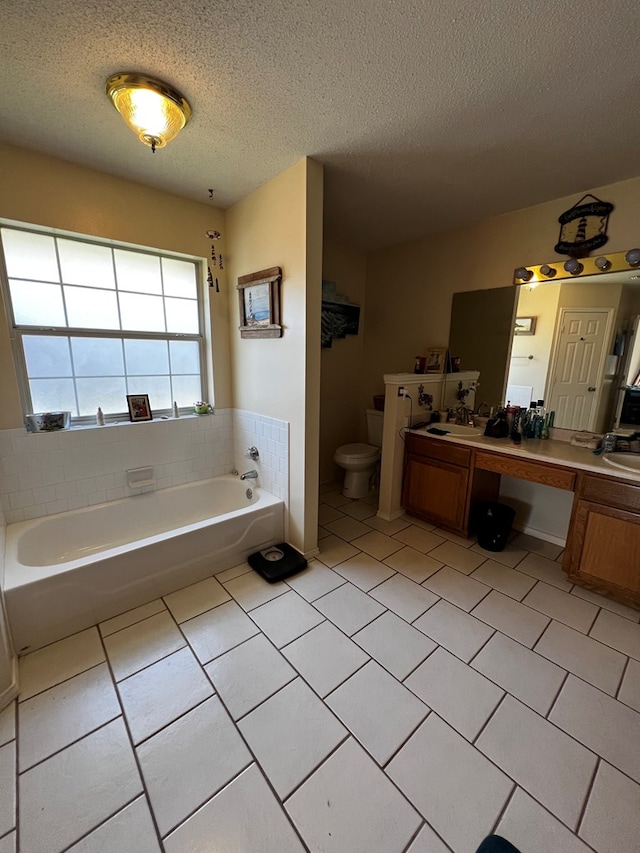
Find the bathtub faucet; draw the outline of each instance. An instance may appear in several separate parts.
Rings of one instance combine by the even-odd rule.
[[[240,475],[240,480],[253,479],[257,479],[258,477],[258,472],[254,469],[251,470]]]

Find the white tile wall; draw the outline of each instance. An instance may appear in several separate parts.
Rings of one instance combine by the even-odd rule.
[[[237,470],[241,473],[255,468],[259,474],[258,484],[287,503],[289,495],[289,423],[284,421],[239,410],[233,410],[234,456]],[[246,455],[250,446],[255,446],[259,452],[259,459],[255,462]]]
[[[131,493],[125,483],[125,470],[153,465],[157,490],[228,473],[235,468],[242,472],[255,467],[259,473],[259,485],[287,502],[289,489],[289,424],[284,421],[239,410],[226,409],[207,416],[184,416],[179,419],[157,420],[151,422],[111,424],[101,427],[78,428],[51,434],[43,433],[27,434],[23,428],[0,431],[0,504],[8,524],[122,498]],[[261,457],[256,463],[245,455],[249,446],[257,446]]]
[[[212,415],[138,423],[113,424],[102,427],[78,428],[52,434],[41,433],[27,434],[23,428],[0,431],[0,502],[7,524],[121,498],[130,494],[125,482],[125,471],[130,468],[153,466],[158,489],[229,473],[234,468],[233,415],[231,410],[219,410]]]

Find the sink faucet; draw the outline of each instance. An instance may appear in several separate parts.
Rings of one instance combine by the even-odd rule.
[[[240,480],[253,479],[257,479],[258,477],[258,472],[254,469],[251,470],[240,475]]]
[[[455,409],[455,423],[463,425],[473,425],[473,414],[472,410],[468,407],[466,405],[462,404]]]

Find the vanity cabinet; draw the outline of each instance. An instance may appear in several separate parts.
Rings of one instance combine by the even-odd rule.
[[[477,501],[498,501],[501,475],[505,475],[573,492],[574,499],[562,567],[571,581],[640,610],[640,484],[604,474],[587,472],[558,462],[527,458],[480,447],[475,448],[415,433],[407,433],[403,487],[403,507],[407,513],[467,537],[473,532],[473,507]]]
[[[497,500],[500,476],[489,472],[478,472],[478,476],[472,476],[471,459],[472,453],[469,448],[448,443],[435,439],[410,433],[407,435],[402,503],[407,513],[444,528],[465,536],[469,535],[469,510],[475,500]]]
[[[635,607],[640,606],[640,487],[596,475],[586,474],[578,477],[578,482],[563,565],[569,579]]]

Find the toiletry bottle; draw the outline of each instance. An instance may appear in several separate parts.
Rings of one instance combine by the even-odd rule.
[[[173,403],[173,416],[174,418],[178,418],[180,417],[179,410],[176,400]]]
[[[516,411],[513,418],[511,429],[510,436],[515,445],[520,445],[522,437],[520,425],[520,411],[519,407],[515,407]]]
[[[102,407],[98,407],[96,415],[96,425],[101,426],[105,425],[105,421],[103,412],[101,408]]]

